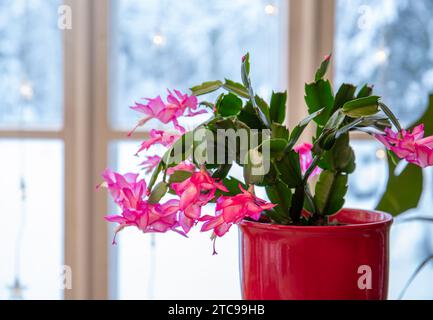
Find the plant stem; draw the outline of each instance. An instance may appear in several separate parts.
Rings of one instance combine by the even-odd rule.
[[[253,91],[250,78],[246,69],[245,70],[246,67],[244,63],[242,66],[243,72],[245,76],[245,82],[247,83],[243,83],[246,85],[249,95],[250,100],[258,116],[261,121],[266,127],[266,128],[270,129],[270,125],[265,115],[262,111],[258,106],[255,100],[255,95]]]
[[[381,102],[379,102],[379,106],[382,110],[389,118],[391,121],[396,127],[399,133],[402,131],[402,127],[397,118],[394,114],[389,108],[388,106]]]
[[[319,162],[322,155],[322,151],[320,154],[315,155],[311,164],[307,170],[306,171],[303,178],[303,184],[306,185],[307,185],[308,181],[309,178],[318,165]]]

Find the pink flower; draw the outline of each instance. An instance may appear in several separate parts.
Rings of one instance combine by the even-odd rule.
[[[168,103],[177,106],[178,111],[179,110],[183,110],[182,113],[179,113],[179,117],[183,115],[189,117],[194,116],[208,112],[206,110],[194,111],[197,109],[198,105],[198,101],[196,97],[194,96],[188,96],[187,94],[183,94],[179,91],[178,90],[174,90],[175,95],[170,91],[168,91],[169,95],[168,94],[167,99]],[[184,112],[187,111],[186,115]]]
[[[215,234],[219,237],[221,237],[227,232],[228,232],[231,226],[240,222],[244,219],[248,217],[258,222],[263,211],[271,209],[277,205],[270,203],[255,196],[252,188],[248,190],[243,189],[240,184],[239,187],[242,193],[232,196],[222,196],[218,198],[216,208],[216,216],[205,216],[201,218],[201,221],[207,221],[202,226],[201,231],[207,231],[213,229]]]
[[[198,102],[196,96],[189,96],[186,94],[182,94],[179,90],[174,90],[174,94],[168,90],[167,103],[164,103],[160,96],[153,99],[146,98],[148,104],[142,104],[138,103],[130,108],[147,116],[140,120],[134,129],[128,134],[129,136],[139,127],[144,125],[149,120],[154,118],[159,120],[165,124],[172,122],[177,130],[184,134],[185,129],[179,125],[178,118],[182,116],[194,116],[206,112],[205,110],[195,111],[198,106]]]
[[[172,199],[163,204],[159,204],[153,205],[155,209],[149,212],[149,219],[147,228],[142,232],[153,232],[164,233],[171,230],[181,234],[185,236],[185,233],[175,228],[179,226],[178,218],[179,208],[179,200]]]
[[[169,147],[173,145],[179,137],[179,135],[173,134],[168,133],[164,131],[152,129],[150,133],[150,139],[147,140],[142,143],[139,149],[136,153],[137,156],[141,151],[146,150],[147,150],[152,146],[158,144],[160,144],[166,147]]]
[[[103,172],[102,176],[105,181],[101,186],[107,187],[111,195],[116,203],[122,207],[126,200],[128,202],[132,201],[132,197],[139,198],[144,194],[146,188],[146,184],[144,180],[137,181],[138,175],[139,174],[129,173],[122,175],[118,173],[112,171],[109,169],[107,169]]]
[[[179,227],[178,216],[179,209],[178,200],[170,200],[163,204],[151,204],[144,200],[140,201],[140,207],[134,210],[127,207],[125,207],[120,215],[114,215],[105,217],[106,221],[117,223],[119,224],[115,232],[115,236],[112,243],[115,244],[115,240],[117,233],[127,227],[134,226],[145,233],[164,233],[168,231],[173,231],[182,235],[186,235],[183,231],[176,229]]]
[[[294,151],[298,153],[300,158],[300,162],[302,174],[306,174],[305,173],[311,165],[313,161],[312,153],[311,152],[313,145],[312,145],[308,143],[304,143],[294,147]],[[317,166],[313,171],[310,177],[320,174],[321,170]]]
[[[142,166],[145,171],[146,175],[147,174],[153,171],[159,164],[161,160],[161,157],[156,155],[154,156],[148,156],[146,160],[141,163],[140,166]]]
[[[173,174],[177,171],[182,171],[193,172],[196,170],[196,166],[193,164],[186,161],[184,161],[173,167],[168,168],[166,172],[167,172],[168,175],[172,175]]]
[[[188,233],[191,228],[201,216],[201,207],[205,205],[214,198],[217,189],[226,192],[228,192],[227,188],[220,182],[210,176],[206,169],[202,168],[200,171],[193,173],[191,177],[179,183],[174,183],[171,185],[173,189],[180,198],[179,209],[180,207],[181,212],[179,216],[179,222],[184,231]]]
[[[388,128],[385,129],[385,135],[375,135],[376,138],[386,146],[386,148],[392,151],[400,158],[424,168],[433,165],[433,135],[424,139],[424,125],[422,124],[415,127],[412,132],[403,129],[400,133],[394,132]]]
[[[146,184],[144,180],[137,180],[138,175],[134,174],[129,174],[121,175],[108,169],[102,174],[105,181],[103,185],[107,187],[115,202],[122,211],[119,215],[113,215],[105,217],[107,221],[119,224],[115,232],[115,236],[113,240],[114,245],[117,233],[127,227],[134,226],[146,233],[151,232],[166,232],[171,230],[184,235],[186,234],[176,228],[179,227],[178,217],[179,209],[179,200],[171,200],[163,204],[152,204],[145,200],[144,193],[146,188]]]

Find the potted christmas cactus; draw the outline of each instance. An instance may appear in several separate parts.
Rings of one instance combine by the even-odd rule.
[[[355,169],[355,155],[349,143],[349,132],[360,131],[372,135],[382,142],[394,155],[423,167],[433,164],[433,138],[423,139],[422,125],[411,132],[403,129],[391,111],[367,85],[359,89],[349,84],[343,84],[334,95],[330,82],[324,79],[330,60],[328,55],[315,74],[315,81],[305,85],[305,98],[309,116],[293,128],[285,127],[286,93],[273,93],[269,103],[254,93],[250,78],[249,54],[242,58],[241,83],[230,80],[205,82],[191,89],[191,96],[177,91],[169,92],[166,103],[159,97],[131,107],[143,116],[137,126],[141,126],[151,119],[159,119],[163,124],[173,123],[173,131],[151,130],[150,138],[141,144],[137,156],[157,143],[168,148],[163,157],[148,154],[142,165],[153,176],[146,182],[136,173],[121,174],[106,170],[103,175],[104,183],[122,212],[118,215],[109,216],[105,219],[118,224],[116,233],[127,227],[136,227],[145,233],[174,231],[185,237],[192,228],[199,227],[204,232],[210,232],[215,251],[215,241],[226,234],[234,224],[240,227],[240,256],[243,299],[383,299],[387,298],[388,274],[388,240],[392,216],[387,213],[344,208],[344,199],[347,191],[348,177]],[[178,123],[178,117],[195,115],[208,112],[210,118],[189,132]],[[311,143],[299,140],[308,125],[315,125],[315,133]],[[243,179],[237,179],[230,175],[234,165],[243,167]],[[197,97],[221,90],[214,103]],[[259,187],[266,189],[267,199],[262,199],[255,194]],[[215,214],[203,214],[203,206],[215,206]]]

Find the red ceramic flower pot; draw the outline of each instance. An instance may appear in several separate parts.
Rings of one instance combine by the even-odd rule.
[[[330,219],[340,222],[338,226],[322,226],[312,227],[275,225],[244,221],[240,224],[241,260],[241,281],[243,298],[250,300],[268,300],[273,299],[294,300],[328,300],[332,299],[347,300],[382,300],[387,298],[388,282],[388,261],[389,233],[392,217],[385,213],[360,210],[344,209]]]

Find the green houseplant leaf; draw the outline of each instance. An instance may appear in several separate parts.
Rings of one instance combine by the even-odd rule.
[[[342,84],[337,92],[335,96],[334,104],[332,113],[333,113],[340,109],[344,106],[345,103],[354,99],[354,95],[356,90],[356,86],[349,84]]]
[[[172,174],[170,175],[169,180],[169,184],[182,182],[191,177],[192,175],[192,173],[188,171],[181,170],[177,170]]]
[[[300,166],[299,155],[295,151],[291,150],[291,151],[285,153],[281,160],[274,162],[280,174],[280,179],[290,188],[294,188],[302,184],[303,182],[302,178],[302,174]]]
[[[271,134],[272,138],[281,139],[288,141],[290,135],[289,131],[286,126],[285,126],[281,124],[277,123],[274,122],[271,126]]]
[[[321,173],[318,181],[316,185],[314,200],[317,209],[320,215],[331,215],[339,211],[343,207],[344,203],[344,198],[347,192],[347,188],[348,176],[344,174],[338,172],[326,171],[326,170]]]
[[[358,91],[357,98],[362,98],[367,97],[372,95],[373,91],[373,87],[366,84]]]
[[[270,128],[271,124],[269,120],[269,108],[267,108],[267,115],[266,113],[266,109],[261,101],[259,101],[260,105],[259,106],[251,84],[250,76],[249,75],[250,71],[249,52],[242,58],[241,73],[242,81],[244,85],[247,89],[249,94],[249,101],[250,101],[254,111],[257,115],[258,119],[262,122],[265,128]],[[265,109],[265,114],[263,110],[263,109]]]
[[[290,188],[283,182],[278,178],[275,184],[266,186],[266,192],[270,201],[278,205],[274,209],[277,214],[272,218],[277,222],[285,224],[289,222],[289,209],[291,206],[292,196],[292,192]]]
[[[168,190],[168,184],[165,182],[160,182],[154,187],[148,199],[149,203],[154,204],[158,203],[167,192]]]
[[[270,108],[266,101],[259,96],[257,94],[255,97],[255,101],[258,107],[262,113],[265,117],[266,118],[266,122],[269,124],[271,123],[270,110]]]
[[[274,157],[278,157],[282,156],[287,144],[287,141],[284,139],[277,138],[275,139],[268,139],[264,141],[263,142],[260,146],[261,149],[265,148],[270,151],[271,156]]]
[[[241,121],[247,125],[248,127],[258,129],[262,129],[266,128],[262,121],[260,119],[251,102],[252,101],[248,101],[237,117],[237,119]]]
[[[281,93],[277,93],[273,92],[272,94],[270,106],[270,119],[274,122],[281,124],[284,122],[286,113],[287,92]]]
[[[314,120],[315,118],[320,116],[324,109],[321,109],[311,114],[306,118],[301,121],[295,128],[293,128],[291,135],[290,133],[290,138],[286,148],[286,152],[292,149],[295,145],[302,134],[310,122]]]
[[[229,94],[224,95],[221,99],[217,105],[217,111],[222,117],[226,117],[238,115],[240,112],[242,108],[242,100],[232,93],[227,93]]]
[[[241,84],[228,79],[225,79],[225,83],[223,85],[224,89],[226,89],[226,90],[244,98],[249,98],[249,94],[247,88]]]
[[[264,162],[263,155],[256,149],[249,150],[245,156],[246,158],[244,168],[244,178],[247,185],[254,184],[259,185],[263,182],[266,172],[264,172]]]
[[[305,201],[306,196],[305,189],[303,185],[300,185],[295,188],[295,191],[292,197],[292,204],[289,210],[289,214],[292,221],[296,224],[298,224],[300,220]]]
[[[198,96],[210,93],[219,89],[223,86],[223,83],[221,81],[217,80],[215,81],[211,81],[205,82],[199,85],[195,86],[190,89],[193,95]]]
[[[305,101],[308,107],[309,114],[311,114],[321,109],[323,109],[322,113],[317,117],[315,118],[315,122],[321,126],[325,125],[330,116],[333,109],[334,102],[334,98],[331,85],[329,81],[325,80],[319,80],[319,81],[305,85]]]
[[[349,135],[345,134],[338,138],[335,142],[334,146],[328,151],[324,155],[322,159],[319,163],[319,165],[322,169],[327,170],[338,172],[342,172],[350,174],[355,170],[355,155],[353,150],[350,146],[349,141]]]
[[[212,177],[218,179],[222,179],[226,178],[228,174],[232,167],[232,163],[227,163],[225,164],[220,164],[213,174],[212,173]]]
[[[328,54],[322,62],[319,68],[316,72],[315,77],[315,81],[318,81],[324,77],[328,69],[332,54]]]
[[[408,164],[404,170],[400,174],[396,175],[396,165],[388,157],[388,181],[385,192],[376,208],[378,210],[390,213],[395,216],[400,214],[410,209],[417,207],[422,193],[423,183],[423,176],[422,169],[412,164]]]
[[[355,118],[373,115],[379,112],[379,101],[380,97],[376,96],[370,96],[366,97],[357,99],[346,102],[343,107],[343,112],[347,115],[351,117]]]

